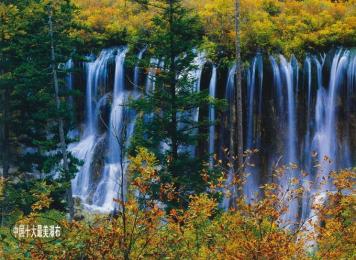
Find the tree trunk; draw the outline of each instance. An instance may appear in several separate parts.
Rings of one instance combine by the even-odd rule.
[[[229,175],[232,175],[232,183],[228,184],[233,186],[230,188],[231,194],[231,196],[229,200],[229,207],[233,207],[233,209],[236,205],[237,193],[237,188],[235,184],[234,183],[234,178],[236,174],[236,161],[235,156],[236,138],[236,134],[235,136],[236,130],[236,100],[235,95],[232,95],[230,102],[229,110],[230,116],[229,120],[230,122],[230,129],[229,150],[228,158],[229,162]]]
[[[170,78],[170,93],[172,102],[171,109],[172,123],[171,121],[172,145],[172,159],[171,163],[173,166],[173,175],[176,176],[177,174],[174,168],[175,168],[175,164],[178,157],[178,152],[177,129],[177,119],[176,96],[176,84],[175,79],[176,81],[175,68],[175,55],[173,50],[174,46],[173,31],[173,0],[169,0],[169,10],[170,14],[169,15],[170,37],[170,51],[171,49],[170,58],[170,72],[169,70]]]
[[[51,49],[51,65],[53,78],[53,82],[55,91],[55,97],[57,112],[60,112],[61,103],[59,95],[59,84],[56,66],[56,58],[54,44],[53,29],[52,14],[52,10],[50,10],[49,17],[49,29]],[[60,142],[60,147],[63,159],[63,166],[65,174],[69,174],[68,156],[67,151],[67,147],[65,139],[64,128],[64,120],[59,114],[58,119],[58,127]],[[67,200],[69,211],[70,220],[72,220],[74,216],[74,205],[73,201],[71,185],[70,184],[67,193]]]
[[[235,23],[236,39],[235,43],[236,65],[236,81],[235,79],[236,87],[236,136],[237,154],[236,169],[236,174],[240,175],[243,171],[243,129],[242,106],[242,82],[241,53],[240,30],[240,0],[235,0]]]
[[[5,86],[2,97],[3,109],[2,114],[3,112],[2,133],[2,171],[3,169],[2,177],[7,178],[9,174],[10,163],[9,162],[10,157],[9,154],[10,145],[9,138],[9,108],[8,109],[9,103],[9,90],[8,86]]]

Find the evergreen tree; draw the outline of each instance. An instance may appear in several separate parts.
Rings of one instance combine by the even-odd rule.
[[[19,32],[18,9],[12,5],[8,5],[4,2],[0,4],[0,96],[1,100],[0,105],[0,144],[1,155],[0,161],[2,164],[2,173],[4,177],[8,176],[10,164],[10,148],[9,141],[10,137],[9,124],[9,104],[11,76],[11,71],[14,67],[14,62],[11,58],[11,53],[14,51],[11,47],[11,42],[13,39]]]
[[[196,146],[203,135],[198,133],[198,128],[208,127],[208,123],[203,120],[196,121],[192,116],[197,109],[208,105],[209,101],[207,91],[198,92],[194,90],[195,79],[190,74],[196,67],[193,62],[197,55],[196,49],[201,42],[202,36],[201,25],[197,17],[189,10],[183,7],[181,1],[175,0],[162,0],[153,2],[145,1],[135,1],[156,9],[158,14],[153,19],[153,30],[145,40],[148,45],[149,56],[156,58],[160,64],[157,68],[150,68],[155,71],[154,84],[154,88],[146,93],[144,97],[134,103],[135,108],[141,116],[136,128],[133,144],[134,148],[142,146],[151,150],[159,160],[162,166],[160,172],[161,187],[157,187],[157,195],[171,206],[176,207],[183,207],[187,205],[190,194],[206,191],[206,186],[200,175],[204,165],[204,156],[196,156],[190,151],[192,147]],[[173,183],[178,198],[170,202],[159,193],[166,183]],[[154,67],[152,64],[148,64],[146,59],[146,66]]]
[[[63,119],[64,125],[63,132],[67,133],[71,128],[67,102],[63,102],[69,94],[65,86],[65,77],[67,73],[63,65],[70,57],[76,44],[70,36],[74,26],[75,9],[70,1],[18,0],[2,3],[0,10],[7,10],[4,12],[0,11],[1,20],[6,22],[0,25],[1,38],[0,49],[0,91],[5,102],[0,102],[0,116],[2,132],[0,136],[1,147],[5,152],[2,157],[2,165],[4,169],[9,168],[11,163],[16,167],[13,177],[27,178],[25,173],[30,173],[30,177],[36,176],[58,185],[58,203],[64,194],[76,169],[76,160],[71,157],[71,164],[64,170],[58,127],[58,118]],[[53,68],[56,69],[59,89],[58,96],[61,106],[57,107],[53,77]],[[22,188],[24,193],[32,187],[32,181],[28,181],[19,183],[18,194]],[[52,10],[52,35],[48,22],[50,6]],[[51,42],[55,46],[56,54],[56,60],[51,55]],[[55,173],[59,173],[55,182],[53,178]],[[63,207],[60,203],[58,206]]]

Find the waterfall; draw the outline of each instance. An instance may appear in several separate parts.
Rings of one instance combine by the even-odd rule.
[[[311,153],[312,153],[311,148],[311,134],[313,126],[311,117],[312,107],[312,70],[311,57],[306,57],[304,64],[304,72],[305,80],[304,78],[305,83],[307,96],[306,105],[306,123],[305,121],[306,129],[306,133],[304,139],[303,162],[303,166],[305,171],[310,171],[312,166]],[[308,217],[309,213],[309,209],[310,203],[309,203],[311,180],[310,172],[306,174],[301,181],[302,181],[302,185],[304,189],[304,192],[302,200],[302,214],[301,218],[303,221]]]
[[[260,128],[257,122],[260,122],[260,118],[262,113],[262,101],[263,79],[263,63],[262,58],[259,54],[253,59],[251,67],[250,67],[247,72],[247,128],[246,149],[258,148],[256,147],[259,143],[260,139]],[[258,86],[258,100],[256,97],[256,89]]]
[[[262,135],[262,117],[263,113],[262,109],[263,105],[263,59],[262,55],[258,54],[257,59],[257,67],[259,83],[259,89],[258,108],[258,118],[257,131],[258,135],[256,137],[256,144],[258,148],[260,148]]]
[[[113,49],[103,50],[95,61],[86,63],[85,65],[87,78],[86,83],[86,114],[85,129],[80,142],[72,144],[67,148],[77,159],[84,161],[83,165],[72,181],[73,196],[80,197],[83,202],[86,203],[89,196],[92,191],[92,184],[91,179],[92,165],[96,144],[102,139],[97,137],[97,108],[96,101],[99,88],[106,87],[108,78],[108,63],[113,54]]]
[[[347,77],[348,87],[347,85],[348,91],[348,98],[350,98],[354,93],[356,86],[356,55],[354,55],[350,58],[350,62],[348,66]]]
[[[252,147],[253,138],[254,132],[253,126],[255,113],[254,107],[255,95],[255,82],[256,76],[255,78],[256,70],[256,65],[257,59],[255,56],[252,63],[252,67],[248,69],[247,82],[247,130],[247,134],[246,143],[247,149],[251,149]]]
[[[251,150],[256,148],[260,149],[261,135],[262,107],[263,99],[262,101],[263,81],[263,61],[261,55],[254,56],[254,58],[250,67],[247,71],[247,100],[246,104],[247,122],[247,129],[245,145],[245,149]],[[255,167],[247,165],[245,169],[246,174],[246,178],[244,186],[244,194],[246,197],[247,202],[251,202],[256,196],[255,195],[258,190],[259,176],[258,169]],[[249,160],[253,161],[257,155],[253,153],[249,159]],[[254,163],[250,163],[251,165]]]
[[[203,53],[199,53],[197,57],[193,61],[196,68],[191,74],[192,79],[194,82],[193,91],[197,93],[200,92],[201,79],[202,73],[203,68],[206,61],[205,59],[205,55]],[[199,108],[195,108],[193,112],[193,118],[194,122],[198,122],[199,120]]]
[[[66,62],[65,67],[65,69],[67,73],[66,80],[65,78],[67,88],[70,93],[73,89],[73,81],[74,79],[72,70],[74,69],[74,63],[72,59],[70,59]],[[72,108],[72,111],[74,107],[74,103],[72,94],[70,94],[68,98],[69,106],[71,110]]]
[[[138,87],[139,77],[140,67],[139,69],[139,65],[138,63],[135,67],[134,72],[134,80],[133,78],[134,88],[137,89]],[[139,62],[142,59],[143,55],[146,50],[146,48],[143,48],[138,54],[137,58]]]
[[[225,98],[229,103],[233,102],[234,98],[235,90],[235,86],[236,64],[234,64],[230,69],[228,73],[226,86],[225,93]],[[231,134],[229,127],[231,123],[230,111],[229,111],[225,113],[225,119],[224,125],[221,130],[221,135],[220,137],[222,146],[220,150],[221,151],[226,148],[229,148],[229,142]],[[228,176],[226,181],[226,185],[228,185],[229,192],[232,194],[235,192],[235,187],[230,187],[233,180],[233,172],[229,171]],[[231,200],[230,196],[224,196],[223,203],[222,201],[222,206],[224,209],[228,209],[230,205]],[[225,158],[226,154],[224,154],[221,152],[219,156],[225,160],[227,160],[230,158]]]
[[[113,56],[115,49],[108,49],[102,51],[97,59],[93,62],[86,63],[87,76],[86,97],[86,129],[85,136],[93,135],[97,135],[98,119],[96,112],[98,95],[99,90],[104,91],[100,88],[106,87],[108,84],[108,62]]]
[[[137,100],[140,96],[140,87],[139,89],[140,84],[139,77],[140,70],[139,66],[143,56],[144,52],[146,51],[146,47],[139,52],[137,56],[138,62],[135,67],[134,72],[134,90],[130,94],[130,98]],[[129,122],[126,135],[127,137],[127,142],[126,146],[128,147],[130,138],[133,135],[136,123],[136,112],[135,110],[131,108],[127,108],[126,114],[127,113],[129,118]]]
[[[281,75],[279,67],[274,57],[272,56],[270,56],[270,62],[272,67],[273,77],[273,83],[275,91],[275,96],[276,104],[275,106],[278,114],[276,115],[279,117],[282,115],[284,104],[282,85],[281,79]]]
[[[151,68],[149,68],[145,84],[145,88],[143,91],[146,95],[150,95],[152,94],[155,87],[156,78],[155,80],[156,72],[157,68],[161,65],[159,65],[159,60],[155,58],[151,58],[150,60],[150,64]],[[144,122],[148,122],[152,120],[153,116],[153,113],[149,113],[151,114],[145,114],[144,117]]]
[[[204,65],[206,61],[205,58],[205,54],[203,53],[199,53],[195,59],[194,58],[193,64],[196,68],[195,70],[190,72],[190,78],[193,82],[193,92],[198,93],[200,92],[201,78]],[[199,121],[199,107],[193,109],[192,114],[192,121],[196,123],[200,122]],[[189,152],[192,157],[195,157],[196,153],[196,149],[195,145],[190,145],[189,149],[188,147]],[[198,128],[194,128],[192,131],[192,134],[195,135],[198,133]],[[179,112],[177,116],[179,119]],[[184,126],[184,124],[179,123],[182,125]],[[185,150],[185,148],[182,149]]]
[[[348,116],[348,111],[352,105],[348,101],[348,95],[354,86],[352,79],[350,82],[350,68],[355,60],[355,56],[351,57],[350,52],[341,49],[337,51],[332,60],[330,71],[330,76],[328,88],[323,87],[323,75],[322,71],[325,64],[325,57],[320,61],[314,56],[314,61],[317,71],[317,89],[315,111],[315,131],[312,143],[312,152],[316,153],[316,174],[313,179],[314,183],[308,197],[313,200],[312,203],[324,204],[328,191],[333,189],[328,177],[331,171],[343,167],[348,167],[349,154],[342,153],[339,148],[341,144],[347,151],[350,143],[348,133],[348,129],[344,131],[343,140],[339,140],[337,133],[337,121],[338,109],[337,99],[341,97],[341,87],[345,85],[344,82],[347,81],[346,88],[347,95],[345,104],[346,108],[346,119]],[[302,208],[304,219],[309,217],[313,223],[317,223],[318,219],[310,204],[303,201]],[[343,123],[349,128],[349,121]],[[313,229],[313,226],[308,224],[308,229]],[[312,167],[310,166],[308,171],[312,172]],[[356,72],[351,69],[351,74]]]
[[[297,116],[296,111],[296,95],[298,80],[298,68],[296,60],[293,58],[288,62],[284,56],[280,54],[279,58],[280,62],[280,66],[279,71],[275,66],[274,60],[270,59],[272,63],[275,81],[277,90],[276,93],[286,93],[287,97],[286,101],[278,101],[279,105],[283,102],[285,106],[279,107],[283,110],[276,113],[282,117],[278,119],[287,122],[287,131],[283,142],[284,152],[286,156],[284,163],[293,165],[298,164],[299,160],[297,158],[297,139],[296,118]],[[283,190],[283,193],[289,193],[289,190],[297,188],[296,185],[291,184],[292,179],[298,177],[298,171],[292,167],[292,169],[287,170],[284,176],[279,180]],[[298,201],[294,199],[288,202],[288,212],[282,216],[283,221],[289,222],[289,224],[295,223],[297,219],[298,209]],[[285,118],[284,114],[286,110],[287,114]],[[280,79],[276,79],[277,77],[281,77]],[[279,129],[283,129],[282,125]],[[282,86],[286,89],[281,89]]]
[[[69,150],[72,154],[74,156],[80,160],[84,162],[76,176],[72,182],[73,196],[80,197],[83,202],[85,202],[90,192],[91,180],[91,169],[94,153],[94,148],[96,143],[96,139],[94,135],[91,135],[81,140],[79,143],[69,145]]]
[[[151,94],[155,87],[155,80],[156,70],[159,66],[159,61],[155,58],[151,58],[150,60],[150,64],[152,67],[149,71],[147,75],[145,90],[145,92],[147,95]]]
[[[243,94],[245,121],[245,149],[258,149],[264,152],[251,156],[251,161],[256,167],[249,165],[245,168],[247,176],[243,190],[248,204],[256,198],[258,188],[272,172],[265,172],[268,166],[259,164],[274,161],[282,156],[283,160],[278,160],[279,166],[283,164],[292,165],[292,169],[287,169],[280,182],[284,191],[301,186],[309,189],[300,201],[294,200],[289,203],[289,212],[282,216],[284,220],[293,222],[299,219],[307,219],[311,214],[311,199],[333,188],[327,181],[330,171],[344,167],[350,167],[355,164],[355,153],[353,127],[355,123],[354,105],[356,78],[356,56],[353,51],[340,50],[324,55],[307,55],[300,68],[294,55],[289,61],[282,55],[277,59],[270,55],[269,62],[272,75],[264,75],[263,55],[257,54],[251,61],[250,66],[246,67]],[[69,151],[84,163],[80,170],[72,182],[74,195],[81,198],[87,208],[107,212],[114,209],[113,198],[117,197],[120,191],[120,184],[127,166],[125,152],[135,128],[136,116],[135,111],[123,106],[129,97],[137,98],[141,95],[140,91],[150,94],[155,87],[155,78],[156,68],[163,68],[164,63],[151,57],[151,68],[148,72],[141,91],[136,87],[140,85],[139,62],[135,67],[133,73],[133,90],[125,89],[124,64],[127,48],[103,50],[96,60],[85,63],[86,75],[85,110],[84,128],[80,142],[69,146]],[[218,157],[224,161],[228,159],[223,153],[225,148],[229,148],[230,126],[230,111],[225,111],[218,130],[214,125],[209,126],[207,145],[209,153],[209,166],[213,167],[213,154],[218,150]],[[218,97],[218,67],[213,65],[210,81],[202,80],[202,71],[206,61],[202,53],[194,61],[194,68],[188,75],[194,85],[194,92],[199,92],[202,82],[209,82],[207,87],[211,97]],[[225,88],[225,98],[230,104],[234,100],[235,76],[236,66],[232,66],[228,72]],[[202,118],[197,107],[185,112],[192,122],[203,120],[216,121],[216,111],[214,105],[209,105],[207,118]],[[112,103],[108,126],[107,134],[102,134],[99,127],[99,120],[103,109],[110,101],[112,96]],[[112,95],[108,86],[109,78],[109,64],[115,59],[114,85]],[[196,146],[190,145],[185,147],[180,147],[180,151],[195,156]],[[222,203],[223,207],[227,208],[231,199],[226,197]],[[290,184],[291,178],[298,178],[301,184]],[[137,59],[142,59],[145,49],[137,52]],[[232,184],[233,175],[230,171],[227,183]],[[66,82],[72,86],[73,77],[67,77]],[[167,149],[167,143],[161,142],[161,150]],[[74,65],[71,61],[65,65],[68,70]],[[104,166],[97,162],[104,155]],[[150,120],[152,115],[145,115],[145,120]],[[318,196],[319,201],[323,201],[324,196]],[[301,178],[301,171],[308,173]],[[234,193],[235,188],[231,187],[229,192]],[[179,127],[187,127],[182,122]],[[103,145],[107,149],[100,149]]]
[[[296,127],[296,107],[295,103],[296,101],[294,88],[295,90],[294,75],[295,71],[294,70],[291,62],[287,62],[284,56],[280,55],[281,68],[280,70],[284,78],[285,85],[287,89],[287,129],[288,127],[287,134],[286,140],[287,139],[286,143],[286,147],[287,163],[298,163],[296,152],[297,154],[296,147],[297,142]]]
[[[209,122],[213,125],[210,125],[209,130],[209,163],[211,167],[213,166],[214,162],[215,140],[215,127],[214,123],[216,119],[215,118],[215,109],[214,105],[210,105],[209,108]],[[213,64],[212,75],[210,80],[209,89],[209,96],[213,98],[215,98],[216,94],[217,76],[217,67]]]
[[[347,93],[345,105],[346,105],[345,112],[346,110],[346,118],[344,134],[344,141],[342,147],[344,148],[343,155],[344,161],[343,166],[346,167],[351,167],[352,165],[352,159],[354,155],[354,151],[351,150],[350,145],[350,131],[352,128],[350,124],[350,122],[352,114],[352,100],[356,86],[356,55],[352,55],[354,56],[350,56],[350,61],[348,66],[347,75]]]
[[[126,140],[127,122],[124,121],[125,117],[124,112],[124,104],[126,97],[124,90],[125,77],[124,70],[124,63],[126,54],[128,50],[126,47],[118,51],[115,60],[115,76],[114,87],[112,97],[112,107],[110,117],[108,140],[108,153],[105,166],[104,165],[103,174],[93,197],[93,205],[102,211],[107,212],[111,211],[115,206],[113,199],[118,197],[119,192],[121,192],[120,187],[121,180],[125,171],[126,166],[125,159],[123,155],[126,144]]]
[[[306,123],[305,121],[306,128],[306,132],[304,142],[304,168],[306,169],[310,169],[311,167],[311,133],[312,129],[311,118],[311,105],[312,99],[311,101],[312,81],[312,70],[311,66],[312,66],[310,57],[307,57],[304,64],[304,74],[306,78],[306,91],[307,95],[306,116]]]
[[[329,85],[327,89],[320,85],[317,91],[317,98],[315,112],[316,110],[315,120],[316,132],[314,136],[313,143],[318,155],[320,166],[318,173],[317,183],[320,184],[320,190],[326,190],[329,186],[325,179],[328,175],[330,171],[336,169],[337,161],[339,152],[336,131],[336,123],[337,117],[336,112],[336,100],[339,92],[338,91],[341,84],[345,76],[349,57],[349,51],[339,50],[334,57],[332,63],[331,67]]]

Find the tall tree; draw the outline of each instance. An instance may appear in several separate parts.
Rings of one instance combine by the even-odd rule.
[[[67,131],[70,129],[68,108],[63,100],[67,97],[67,91],[59,86],[64,85],[66,73],[63,65],[69,58],[76,44],[70,36],[73,29],[73,25],[75,10],[70,1],[19,0],[15,1],[6,1],[0,4],[0,19],[6,23],[0,23],[1,40],[0,45],[0,92],[6,99],[6,103],[0,102],[0,109],[6,113],[0,112],[0,124],[4,134],[0,134],[2,148],[6,152],[1,161],[3,168],[9,168],[11,162],[16,163],[16,171],[13,175],[23,177],[25,172],[29,180],[18,183],[15,190],[19,193],[27,194],[35,179],[28,176],[37,176],[50,182],[57,183],[57,206],[63,209],[62,201],[73,174],[76,170],[75,160],[69,156],[65,161],[63,157],[63,150]],[[51,3],[53,8],[53,18],[56,22],[49,26],[48,19],[48,7]],[[58,118],[62,120],[62,133],[58,127]],[[58,173],[57,178],[53,179],[54,173]],[[55,51],[53,60],[52,45]],[[53,85],[59,87],[54,90]],[[63,165],[67,161],[68,165]],[[5,8],[6,12],[1,11]]]
[[[61,101],[59,93],[59,80],[57,70],[56,54],[55,49],[54,35],[53,22],[52,18],[53,16],[53,11],[51,3],[48,8],[48,20],[50,41],[51,57],[51,65],[53,81],[53,84],[55,92],[55,100],[57,112],[60,113],[61,106]],[[59,114],[57,121],[58,121],[58,131],[60,144],[60,148],[62,155],[63,171],[64,169],[65,174],[69,174],[69,163],[67,151],[67,147],[65,137],[64,121],[61,115]],[[70,182],[69,181],[69,186],[67,189],[67,201],[69,212],[70,219],[73,219],[74,215],[74,207]]]
[[[230,150],[230,164],[231,164],[233,173],[236,175],[235,178],[240,178],[243,171],[243,122],[242,99],[242,72],[241,51],[240,28],[240,0],[235,0],[235,61],[236,65],[235,84],[235,96],[231,105],[230,112],[231,119]],[[234,187],[234,193],[232,197],[231,205],[235,206],[235,202],[238,195],[239,187],[236,186],[239,184],[233,184],[237,187]]]
[[[11,71],[16,67],[16,62],[11,58],[14,50],[12,47],[12,41],[20,32],[22,25],[19,19],[19,10],[13,5],[7,4],[4,2],[0,4],[0,101],[0,148],[2,156],[1,155],[0,161],[2,165],[2,173],[5,178],[8,176],[9,172],[11,158],[10,143],[10,115],[11,105],[10,101],[11,97],[12,77]]]
[[[172,202],[171,205],[181,207],[187,205],[189,194],[202,192],[207,188],[201,178],[200,173],[203,167],[203,156],[193,156],[192,149],[203,136],[197,132],[199,127],[208,126],[207,122],[194,120],[193,114],[197,112],[199,107],[208,106],[208,92],[196,92],[194,88],[196,80],[191,76],[191,72],[197,69],[193,62],[197,55],[196,49],[201,41],[202,33],[199,20],[188,9],[184,8],[180,0],[161,0],[157,1],[136,1],[152,8],[156,8],[158,14],[153,19],[153,29],[145,40],[148,45],[148,53],[159,61],[156,68],[146,60],[146,65],[152,69],[150,75],[156,74],[152,78],[155,86],[142,98],[133,104],[142,116],[138,124],[133,143],[134,148],[142,146],[149,148],[160,161],[162,167],[160,171],[161,187],[157,187],[157,196],[167,202],[170,198],[164,198],[159,192],[163,189],[165,184],[173,183],[175,191],[179,198]]]
[[[237,122],[236,120],[237,126],[236,128],[237,132],[237,149],[238,163],[237,168],[238,166],[238,171],[242,171],[243,163],[243,122],[242,99],[242,67],[241,56],[240,23],[240,0],[235,0],[235,22],[236,40],[235,44],[236,52],[236,102]]]

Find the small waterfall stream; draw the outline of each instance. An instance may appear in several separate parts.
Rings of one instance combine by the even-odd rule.
[[[229,149],[229,138],[231,134],[229,127],[231,123],[230,109],[225,114],[224,124],[221,130],[220,141],[222,147],[220,147],[220,151],[221,151],[219,155],[220,158],[229,159],[227,158],[223,158],[226,157],[225,151],[223,152],[224,149]],[[233,102],[234,98],[235,91],[234,90],[236,70],[236,64],[229,69],[227,77],[227,81],[225,89],[225,93],[224,97],[230,105]],[[229,207],[230,203],[231,200],[229,196],[225,196],[222,203],[222,207],[226,209]],[[228,185],[232,183],[233,177],[233,172],[230,171],[228,174],[227,179],[226,181]],[[234,192],[234,185],[233,187],[229,187],[229,190],[231,194]]]
[[[134,69],[134,80],[133,78],[134,88],[137,89],[138,87],[139,81],[139,77],[140,69],[138,65],[136,65]],[[143,48],[139,53],[137,57],[139,62],[141,60],[146,50],[146,48]]]
[[[262,106],[263,76],[263,60],[261,55],[257,55],[252,61],[251,67],[247,69],[247,87],[246,91],[247,91],[246,111],[247,117],[247,129],[245,145],[245,150],[259,149],[261,140],[261,126]],[[244,186],[244,193],[246,197],[247,201],[251,202],[256,196],[256,192],[258,191],[259,175],[259,170],[255,167],[251,167],[247,165],[245,170],[247,175]],[[256,156],[252,154],[250,160],[253,161],[249,164],[254,164],[253,160]]]
[[[283,80],[284,85],[287,89],[287,107],[285,108],[287,112],[287,129],[288,133],[287,137],[286,156],[287,158],[286,163],[298,163],[297,157],[296,152],[297,154],[296,147],[297,142],[296,127],[296,108],[295,101],[296,103],[294,87],[295,86],[294,79],[294,73],[298,73],[298,71],[295,72],[292,65],[292,61],[288,62],[284,56],[280,55],[280,63],[281,61],[280,67],[281,75],[284,81]]]
[[[215,113],[215,109],[214,105],[210,105],[209,110],[209,120],[212,124],[209,128],[209,163],[211,167],[212,167],[214,163],[213,154],[214,156],[215,146],[215,127],[214,123],[216,119]],[[210,80],[209,89],[209,96],[213,98],[217,97],[216,96],[217,76],[217,67],[213,64],[212,75]]]
[[[194,64],[192,65],[196,66],[195,70],[191,71],[189,75],[193,85],[192,91],[198,93],[200,92],[201,88],[201,80],[203,68],[206,62],[205,56],[203,53],[199,53],[193,62]],[[192,109],[192,113],[191,117],[193,122],[198,123],[200,115],[200,111],[199,107]],[[192,157],[196,157],[196,148],[194,145],[190,145],[190,147],[188,147],[189,152]],[[198,133],[198,129],[194,128],[192,131],[193,136],[194,135]],[[184,124],[180,123],[180,127],[185,128],[183,127],[187,127],[189,128],[191,126],[185,126]],[[185,146],[183,149],[186,150]],[[179,116],[180,112],[179,114],[178,112],[178,118]]]
[[[285,149],[286,159],[283,163],[291,165],[291,169],[288,170],[281,180],[281,184],[286,194],[290,189],[296,189],[297,185],[292,184],[294,178],[298,178],[298,170],[294,168],[294,164],[299,166],[299,161],[297,158],[297,147],[296,104],[296,92],[295,86],[299,86],[294,81],[297,80],[299,71],[297,66],[292,66],[296,64],[293,56],[289,63],[284,56],[280,55],[280,69],[283,80],[284,86],[287,90],[287,107],[285,108],[287,112],[287,126],[286,145]],[[283,217],[284,219],[294,223],[296,221],[298,212],[298,201],[294,199],[289,202],[288,212]]]
[[[261,56],[259,54],[253,59],[251,67],[247,71],[247,112],[246,110],[247,117],[247,127],[246,142],[245,149],[258,148],[256,147],[259,142],[259,121],[262,111],[262,102],[263,80],[263,61]]]
[[[65,69],[68,74],[67,73],[66,80],[66,84],[68,91],[72,91],[73,89],[73,85],[74,77],[73,75],[74,63],[72,59],[70,59],[66,62],[65,67]],[[68,98],[69,106],[72,110],[74,108],[74,104],[73,97],[71,94]]]

